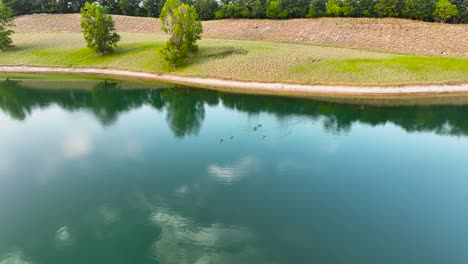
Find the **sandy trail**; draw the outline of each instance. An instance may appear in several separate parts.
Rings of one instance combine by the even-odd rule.
[[[7,73],[49,73],[72,74],[113,76],[120,77],[158,81],[172,83],[215,88],[222,88],[226,90],[252,92],[266,92],[276,94],[319,95],[317,94],[334,95],[363,95],[370,96],[374,95],[378,96],[387,95],[426,95],[448,93],[468,93],[468,84],[452,85],[402,86],[390,86],[386,87],[380,86],[339,86],[309,85],[274,83],[252,82],[225,80],[210,78],[202,78],[143,72],[111,69],[83,68],[36,67],[32,66],[0,66],[0,72]]]

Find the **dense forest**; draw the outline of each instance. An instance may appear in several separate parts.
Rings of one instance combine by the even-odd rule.
[[[330,16],[335,17],[393,17],[429,21],[436,21],[456,23],[468,23],[468,0],[182,0],[195,6],[202,20],[230,18],[258,18],[281,19]],[[87,0],[4,0],[5,3],[14,9],[17,15],[40,13],[77,13]],[[165,0],[96,0],[106,7],[111,14],[120,14],[124,15],[158,17]]]

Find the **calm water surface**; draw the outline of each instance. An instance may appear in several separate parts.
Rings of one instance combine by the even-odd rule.
[[[468,264],[468,105],[383,107],[321,102],[309,100],[231,94],[187,88],[147,89],[148,85],[110,81],[6,81],[0,81],[0,263],[64,264],[147,263],[249,263],[414,264]]]

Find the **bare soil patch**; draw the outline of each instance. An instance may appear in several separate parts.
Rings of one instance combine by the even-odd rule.
[[[400,19],[342,18],[321,18],[317,19],[300,19],[276,21],[272,20],[245,20],[245,19],[210,21],[203,22],[204,30],[204,37],[289,42],[308,44],[328,45],[340,47],[364,49],[410,54],[468,57],[468,25],[457,25],[430,23]],[[81,16],[77,14],[51,15],[42,14],[38,15],[21,16],[15,19],[15,31],[20,32],[59,32],[80,31],[79,21]],[[119,16],[113,16],[116,22],[117,30],[123,32],[156,33],[161,34],[159,20],[154,18],[150,18]]]

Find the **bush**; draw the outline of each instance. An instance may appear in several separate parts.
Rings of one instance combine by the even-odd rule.
[[[178,0],[167,0],[162,10],[160,18],[163,31],[171,35],[169,40],[167,41],[166,46],[162,51],[165,60],[172,66],[178,66],[184,63],[190,53],[196,52],[198,48],[196,42],[201,39],[202,25],[198,17],[198,15],[194,6],[186,4],[180,4]]]
[[[0,51],[2,51],[12,46],[12,41],[11,36],[14,32],[11,28],[13,25],[13,10],[5,5],[2,0],[0,0]]]
[[[102,53],[106,53],[113,52],[117,44],[121,37],[116,33],[114,21],[103,6],[97,3],[91,3],[87,2],[81,10],[81,26],[83,29],[83,34],[86,41],[88,47],[98,52]]]

